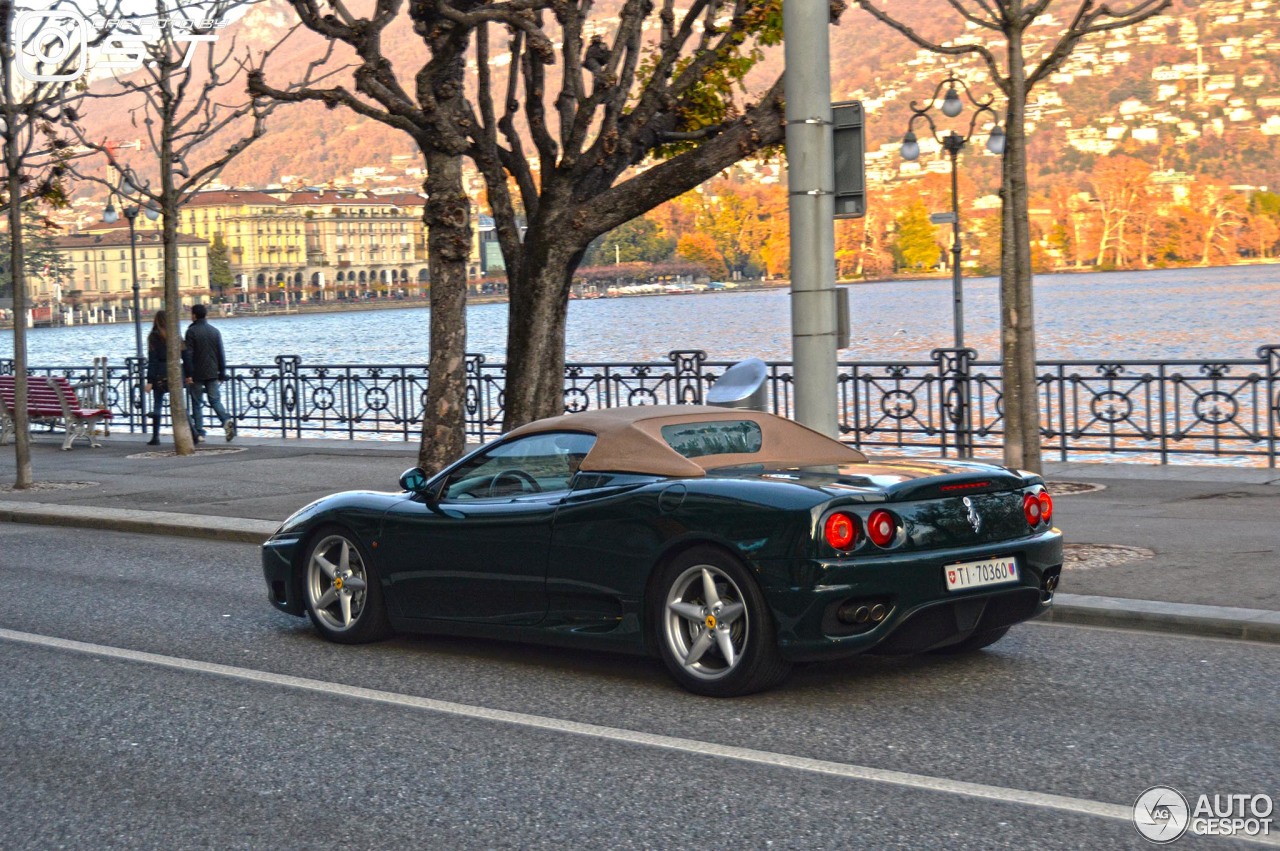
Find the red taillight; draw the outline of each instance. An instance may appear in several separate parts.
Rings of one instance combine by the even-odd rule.
[[[845,513],[837,512],[828,516],[824,523],[824,535],[828,544],[837,550],[850,550],[856,546],[859,533],[858,521],[856,517]]]
[[[1038,500],[1040,507],[1040,516],[1043,522],[1047,523],[1051,522],[1053,511],[1053,501],[1048,491],[1041,491],[1038,496]]]
[[[1034,527],[1038,525],[1042,520],[1042,506],[1038,497],[1033,494],[1025,494],[1023,504],[1024,514],[1029,526]]]
[[[881,509],[872,512],[867,522],[867,533],[869,538],[879,547],[883,548],[891,545],[897,537],[897,521],[893,514],[886,510]]]

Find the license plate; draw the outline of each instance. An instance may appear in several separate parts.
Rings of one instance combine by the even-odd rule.
[[[943,570],[945,583],[948,591],[968,590],[974,588],[1016,582],[1019,578],[1016,560],[1011,557],[960,563],[945,566]]]

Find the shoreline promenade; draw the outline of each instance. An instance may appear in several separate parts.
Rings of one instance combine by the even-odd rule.
[[[1044,474],[1055,497],[1055,525],[1064,531],[1067,549],[1062,584],[1049,620],[1280,643],[1280,538],[1275,533],[1275,518],[1280,515],[1280,469],[1122,463],[1104,464],[1046,462]],[[260,543],[292,512],[320,496],[342,490],[398,490],[397,476],[416,462],[416,443],[243,437],[230,444],[203,444],[194,456],[180,459],[164,446],[152,451],[139,436],[123,433],[103,439],[102,448],[61,451],[59,435],[37,433],[32,440],[33,489],[15,492],[13,451],[0,447],[0,521],[168,535],[197,547],[200,538]],[[248,558],[243,568],[257,578],[259,563]]]

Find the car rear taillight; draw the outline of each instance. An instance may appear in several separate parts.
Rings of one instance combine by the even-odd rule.
[[[883,548],[890,546],[897,539],[898,527],[897,520],[893,514],[886,510],[880,509],[872,512],[867,522],[867,532],[868,536],[876,546]]]
[[[859,524],[857,518],[849,514],[841,512],[837,512],[828,516],[824,522],[824,536],[827,543],[836,550],[846,551],[852,549],[857,545],[859,534]]]
[[[1040,516],[1043,522],[1050,523],[1052,518],[1053,510],[1053,502],[1048,490],[1042,490],[1038,496],[1038,500],[1040,507]]]
[[[1024,513],[1027,523],[1033,528],[1039,525],[1042,521],[1042,505],[1036,494],[1025,494],[1023,502]]]

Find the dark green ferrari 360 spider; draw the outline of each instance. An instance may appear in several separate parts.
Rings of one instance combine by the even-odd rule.
[[[869,460],[858,451],[788,420],[762,413],[702,406],[647,406],[604,410],[543,420],[521,427],[430,478],[415,468],[402,475],[400,493],[350,492],[329,496],[297,512],[264,544],[263,563],[270,599],[282,612],[309,616],[324,638],[347,643],[374,641],[400,631],[462,634],[659,654],[679,684],[699,694],[733,697],[782,682],[794,661],[839,658],[869,651],[891,654],[978,650],[1049,606],[1062,569],[1062,535],[1051,526],[1052,502],[1040,476],[980,463],[918,459]]]

